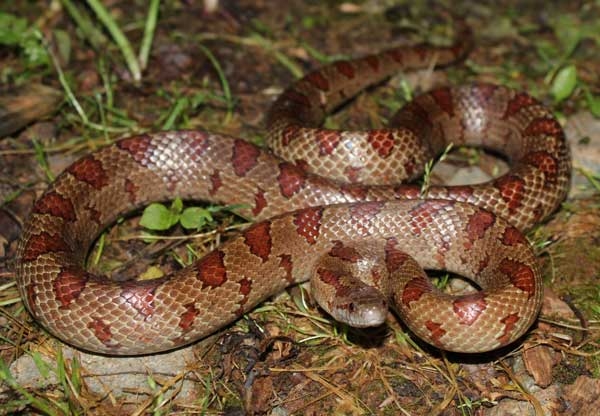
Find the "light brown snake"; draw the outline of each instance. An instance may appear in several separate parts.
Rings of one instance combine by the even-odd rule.
[[[565,197],[570,177],[570,159],[562,128],[549,110],[529,95],[498,86],[483,84],[438,89],[414,99],[397,114],[388,129],[354,132],[326,130],[318,127],[326,114],[359,91],[400,70],[447,65],[464,55],[467,41],[451,47],[418,46],[395,49],[356,60],[338,62],[311,73],[288,88],[275,103],[268,119],[268,137],[276,154],[287,154],[288,162],[241,139],[199,131],[182,131],[141,135],[127,138],[87,155],[66,169],[38,200],[24,228],[16,265],[17,283],[26,306],[36,320],[58,338],[85,350],[116,355],[141,354],[168,350],[197,340],[232,322],[283,288],[313,277],[313,290],[324,308],[346,320],[382,322],[387,314],[369,309],[360,316],[361,302],[393,307],[415,334],[437,347],[452,351],[475,352],[498,348],[520,338],[536,319],[541,303],[543,287],[533,251],[521,232],[548,217]],[[250,207],[240,212],[259,221],[189,267],[159,280],[118,282],[88,273],[84,265],[89,248],[97,236],[120,216],[150,202],[177,197]],[[510,172],[485,184],[452,187],[432,186],[422,196],[420,186],[392,184],[399,176],[413,179],[421,173],[424,164],[450,144],[481,146],[506,156],[511,165]],[[480,291],[455,297],[439,293],[420,269],[444,269],[470,278],[481,287]],[[363,287],[351,292],[347,276],[358,271],[383,290],[383,296]],[[336,182],[308,172],[330,170]]]

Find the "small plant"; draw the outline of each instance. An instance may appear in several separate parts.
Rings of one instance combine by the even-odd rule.
[[[431,182],[431,174],[434,167],[436,163],[444,161],[448,156],[451,150],[452,150],[453,144],[449,143],[437,160],[433,159],[429,160],[426,164],[424,170],[423,181],[420,192],[423,197],[427,195]]]
[[[22,54],[28,67],[33,68],[42,66],[46,66],[50,63],[48,54],[42,42],[42,37],[37,28],[30,26],[26,19],[18,17],[14,15],[0,12],[0,44],[8,47],[17,48]]]
[[[198,230],[207,225],[214,223],[213,214],[217,212],[226,211],[233,211],[245,207],[240,204],[227,206],[191,207],[184,208],[182,199],[178,198],[172,202],[170,208],[160,203],[154,203],[145,208],[140,223],[145,228],[155,231],[164,231],[179,223],[184,228],[190,230]]]
[[[576,87],[578,82],[577,71],[576,66],[571,64],[561,68],[558,72],[557,72],[552,81],[550,92],[553,97],[555,103],[559,103],[570,97]]]
[[[550,92],[555,103],[558,104],[571,96],[579,86],[584,92],[585,99],[589,109],[595,117],[600,117],[600,98],[593,96],[585,83],[578,78],[576,65],[571,62],[576,51],[583,39],[589,39],[600,45],[600,26],[597,21],[581,21],[572,15],[568,14],[556,18],[551,24],[558,42],[554,44],[540,39],[536,44],[537,53],[544,62],[547,69],[547,74],[545,78],[546,83],[550,85]]]

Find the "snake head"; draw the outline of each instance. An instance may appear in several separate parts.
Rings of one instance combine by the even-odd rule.
[[[380,326],[385,322],[388,312],[388,302],[382,293],[374,287],[359,282],[359,286],[356,287],[351,291],[352,295],[339,297],[331,301],[325,309],[338,321],[345,323],[353,327],[362,328]]]

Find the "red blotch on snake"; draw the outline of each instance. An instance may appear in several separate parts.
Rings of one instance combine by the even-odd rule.
[[[268,260],[272,247],[272,242],[270,232],[270,227],[271,223],[267,221],[260,222],[252,226],[243,232],[243,235],[245,243],[248,247],[251,253],[260,258],[265,262]]]
[[[391,59],[400,64],[402,64],[405,56],[404,52],[397,49],[393,49],[384,53],[391,58]]]
[[[417,166],[417,164],[414,156],[411,156],[411,160],[407,160],[404,165],[405,177],[408,178],[412,178],[415,173]]]
[[[99,340],[108,347],[116,348],[119,345],[111,343],[112,335],[110,325],[106,324],[100,319],[96,318],[92,322],[88,323],[87,327],[93,331],[95,336]]]
[[[378,201],[373,202],[367,202],[351,206],[350,209],[351,216],[350,217],[350,224],[354,224],[357,230],[363,235],[369,235],[371,231],[372,222],[384,206],[384,202]]]
[[[401,268],[404,264],[410,257],[409,255],[402,251],[396,248],[396,246],[398,243],[396,237],[392,237],[387,239],[384,250],[385,254],[385,261],[388,272],[392,273],[396,271]]]
[[[349,182],[353,183],[360,182],[360,172],[362,171],[362,167],[345,166],[344,171],[344,175],[348,180]]]
[[[536,152],[531,152],[524,156],[524,160],[543,172],[546,180],[548,184],[555,182],[558,175],[558,162],[552,155],[545,151],[534,151]]]
[[[418,61],[422,61],[426,60],[427,56],[431,55],[432,51],[430,49],[427,45],[417,44],[412,49],[418,56]]]
[[[375,72],[379,71],[380,65],[380,59],[374,56],[368,56],[364,58],[364,59],[368,66]]]
[[[124,299],[126,303],[133,307],[136,311],[147,318],[152,316],[155,308],[154,304],[155,292],[156,288],[160,285],[160,281],[147,280],[147,281],[124,282],[122,291],[119,296]]]
[[[193,139],[187,142],[191,148],[196,160],[199,160],[202,155],[204,154],[210,143],[209,138],[209,134],[205,132],[201,131],[186,131],[186,137],[190,137]]]
[[[358,251],[354,247],[344,246],[342,242],[336,239],[333,246],[329,252],[330,257],[338,258],[342,260],[347,262],[354,263],[358,262],[362,257]]]
[[[252,214],[257,217],[268,204],[267,199],[266,199],[264,190],[263,190],[259,188],[255,194],[254,196],[255,204],[253,209],[252,210]]]
[[[85,287],[87,283],[89,276],[79,269],[63,269],[58,274],[53,283],[54,292],[57,300],[61,303],[61,308],[67,308],[71,302],[78,298]]]
[[[533,270],[528,265],[506,258],[500,262],[498,269],[499,271],[507,275],[512,284],[526,293],[530,297],[534,295],[536,287],[535,284],[535,275]]]
[[[147,135],[139,135],[128,138],[121,140],[116,143],[117,147],[129,153],[135,161],[139,163],[144,166],[148,166],[150,147],[152,144],[152,140],[151,136]]]
[[[530,122],[530,124],[525,128],[524,133],[526,135],[539,135],[562,136],[564,133],[561,126],[556,119],[552,118],[539,118]]]
[[[394,189],[395,199],[409,199],[413,200],[419,198],[421,194],[421,188],[417,185],[399,185]]]
[[[454,117],[454,111],[453,96],[449,88],[440,88],[431,92],[431,96],[432,96],[439,107],[450,117]]]
[[[417,205],[410,210],[410,214],[411,218],[410,222],[411,226],[411,232],[415,235],[420,235],[422,231],[427,229],[435,222],[437,217],[448,207],[453,205],[453,201],[436,200],[438,201],[425,201]]]
[[[315,71],[307,75],[305,79],[311,84],[318,89],[322,91],[328,91],[330,87],[329,82],[325,76],[319,71]]]
[[[293,222],[295,223],[297,233],[305,239],[308,244],[315,244],[320,233],[320,229],[323,210],[320,206],[315,208],[310,208],[299,211],[295,213]]]
[[[397,114],[393,120],[394,125],[400,128],[407,130],[414,136],[411,140],[421,140],[417,138],[430,134],[432,130],[432,123],[429,117],[429,112],[422,107],[417,101],[411,101],[404,106],[401,111]]]
[[[279,267],[280,267],[284,270],[285,274],[285,278],[288,282],[293,283],[293,274],[292,276],[293,264],[292,257],[288,254],[283,254],[279,256]]]
[[[100,189],[108,184],[108,177],[102,163],[91,156],[87,156],[79,160],[69,167],[67,171],[80,181],[84,182],[96,189]]]
[[[499,321],[504,324],[505,328],[503,334],[497,338],[502,345],[507,343],[511,339],[511,334],[516,324],[520,319],[517,313],[514,313],[507,316]]]
[[[410,309],[410,303],[414,301],[418,301],[423,294],[431,292],[432,288],[430,282],[424,278],[417,277],[419,278],[414,278],[407,282],[403,289],[402,294],[401,303]]]
[[[66,221],[74,221],[76,217],[75,211],[71,200],[61,195],[54,191],[50,191],[42,196],[35,204],[33,208],[33,212],[39,214],[48,214],[62,219]]]
[[[448,187],[448,196],[457,201],[467,202],[469,198],[473,195],[473,187],[466,185],[457,185]]]
[[[339,144],[341,140],[341,135],[339,131],[331,130],[318,130],[315,134],[315,139],[319,147],[319,155],[323,156],[327,155],[331,155],[336,148]]]
[[[335,289],[335,295],[339,297],[344,297],[348,296],[353,292],[353,288],[349,286],[342,283],[340,279],[344,276],[339,272],[340,271],[321,268],[317,268],[316,272],[321,280],[331,287]]]
[[[469,245],[469,247],[464,248],[470,248],[470,244],[484,237],[485,233],[488,229],[494,225],[495,221],[495,217],[493,214],[486,211],[479,211],[470,216],[468,223],[466,228],[467,236],[469,243],[465,242],[465,246]]]
[[[250,143],[240,139],[236,139],[233,148],[232,161],[231,161],[235,174],[240,177],[244,177],[250,170],[258,164],[258,158],[260,154],[260,150],[255,146]]]
[[[211,175],[210,176],[211,187],[208,193],[212,196],[216,194],[221,187],[223,183],[221,178],[220,175],[220,171],[215,169]]]
[[[185,332],[189,331],[193,324],[196,317],[199,313],[199,310],[196,308],[194,302],[189,304],[185,305],[186,311],[180,315],[180,320],[178,326]]]
[[[251,280],[247,278],[243,278],[243,279],[237,282],[240,286],[239,292],[244,296],[245,299],[249,294],[250,294],[252,286],[252,280]]]
[[[297,104],[301,106],[309,108],[311,105],[309,98],[304,94],[297,91],[293,89],[289,89],[283,93],[282,98],[292,103]]]
[[[283,162],[279,164],[280,173],[277,178],[280,187],[281,193],[285,198],[290,198],[304,187],[306,180],[306,173],[301,168],[291,163]]]
[[[442,324],[440,323],[433,322],[432,320],[429,320],[425,322],[426,329],[427,328],[430,332],[430,336],[434,344],[440,346],[438,345],[443,345],[440,340],[445,335],[447,331],[442,328]]]
[[[352,64],[347,61],[339,61],[335,63],[334,62],[335,67],[339,73],[343,74],[346,78],[351,79],[355,78],[355,72],[353,64]]]
[[[502,118],[507,119],[515,115],[523,108],[533,105],[537,104],[537,102],[531,95],[524,93],[517,93],[508,103],[504,114]]]
[[[40,256],[44,254],[60,252],[66,252],[70,250],[69,246],[65,242],[60,235],[50,234],[44,231],[37,235],[34,235],[29,238],[23,251],[22,259],[27,262],[36,260]]]
[[[489,101],[494,95],[498,88],[496,85],[486,84],[477,84],[472,87],[470,92],[477,101],[482,107],[486,107],[486,105]]]
[[[102,211],[91,206],[87,204],[84,208],[88,213],[91,220],[92,221],[96,223],[99,227],[102,227]]]
[[[292,140],[298,138],[296,137],[300,137],[298,132],[299,126],[295,125],[288,125],[282,130],[281,135],[281,141],[282,145],[287,146]]]
[[[479,274],[489,265],[490,261],[490,254],[488,253],[486,253],[485,257],[484,257],[478,262],[477,267],[475,271]],[[461,257],[461,261],[462,260],[466,262],[468,260],[466,260]]]
[[[245,277],[243,279],[237,282],[240,285],[239,292],[243,297],[239,302],[239,307],[237,311],[236,310],[236,315],[240,316],[245,313],[243,306],[247,301],[252,289],[252,280]]]
[[[339,189],[346,195],[350,196],[353,200],[358,201],[364,201],[368,194],[368,190],[366,187],[359,184],[342,184]]]
[[[517,229],[515,227],[509,226],[504,231],[501,240],[503,244],[507,246],[526,245],[527,241],[523,234]]]
[[[216,250],[211,252],[198,261],[195,268],[198,270],[197,277],[202,283],[202,288],[210,287],[214,288],[222,286],[227,281],[227,274],[224,262],[224,252],[220,250]]]
[[[494,183],[495,187],[499,190],[502,198],[508,206],[510,213],[514,213],[522,204],[522,199],[524,194],[525,182],[519,176],[508,174],[497,179]]]
[[[384,129],[377,130],[373,130],[369,131],[367,139],[372,148],[383,158],[387,158],[393,151],[395,142],[393,133],[391,131]]]
[[[453,309],[458,318],[458,319],[461,324],[470,326],[478,319],[481,314],[487,307],[487,303],[485,299],[485,294],[482,292],[478,292],[472,294],[464,295],[453,301]]]
[[[139,186],[134,182],[131,180],[127,178],[128,179],[125,179],[124,189],[128,196],[129,201],[133,204],[135,204],[137,200],[137,194],[139,190]]]

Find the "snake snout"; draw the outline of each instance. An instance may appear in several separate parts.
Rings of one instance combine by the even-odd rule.
[[[353,327],[362,328],[379,326],[383,324],[387,318],[388,308],[388,303],[383,294],[373,287],[368,286],[364,286],[359,288],[353,293],[350,300],[339,304],[334,309],[332,314],[336,320],[343,322]]]

